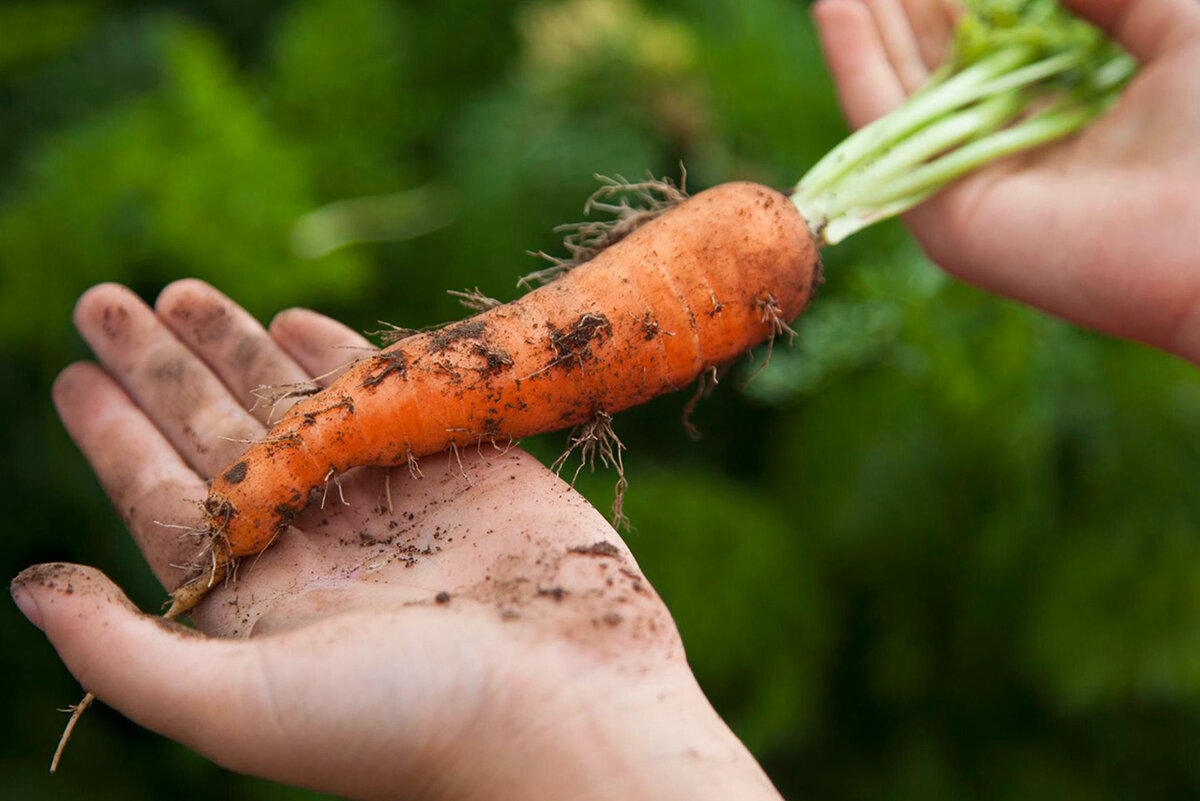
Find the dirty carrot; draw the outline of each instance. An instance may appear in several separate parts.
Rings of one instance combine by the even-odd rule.
[[[684,386],[783,331],[810,299],[821,276],[819,250],[875,222],[901,213],[980,165],[1073,132],[1106,108],[1134,69],[1133,61],[1093,28],[1065,13],[1051,0],[986,0],[976,4],[959,27],[956,56],[901,108],[855,133],[811,169],[790,195],[750,183],[729,183],[639,217],[610,245],[542,287],[515,301],[445,328],[408,337],[357,364],[325,391],[298,404],[269,434],[214,479],[205,506],[205,526],[213,541],[204,571],[174,593],[170,617],[190,609],[238,558],[260,552],[306,507],[312,490],[354,466],[411,464],[422,456],[482,442],[505,443],[537,433],[586,424]]]
[[[734,359],[801,312],[820,276],[818,251],[804,219],[783,193],[751,183],[730,183],[700,193],[644,225],[582,265],[517,300],[441,329],[410,336],[358,363],[322,393],[298,404],[240,459],[214,478],[205,507],[208,527],[217,535],[207,574],[175,594],[175,612],[190,605],[231,560],[260,551],[307,506],[311,491],[336,475],[359,465],[396,465],[450,448],[510,441],[587,422],[601,413],[610,415],[691,383],[703,372]]]

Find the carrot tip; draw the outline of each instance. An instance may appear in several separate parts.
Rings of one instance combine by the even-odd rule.
[[[190,580],[171,593],[170,600],[170,605],[163,617],[169,620],[173,620],[189,612],[221,581],[230,573],[231,565],[230,560],[214,558],[211,564],[204,573]]]

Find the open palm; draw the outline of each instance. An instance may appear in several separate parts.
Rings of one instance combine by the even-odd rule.
[[[62,564],[33,567],[15,581],[17,596],[85,687],[135,720],[240,771],[360,798],[667,798],[778,797],[758,767],[711,709],[687,666],[674,623],[621,540],[598,512],[547,469],[517,448],[486,448],[421,461],[421,478],[404,469],[361,469],[346,475],[260,558],[244,560],[235,578],[215,590],[192,615],[202,634],[137,613],[107,579],[93,569]],[[361,336],[308,310],[285,311],[266,332],[249,315],[203,282],[181,281],[165,289],[153,310],[122,286],[101,285],[81,297],[74,321],[104,366],[81,362],[66,369],[55,384],[55,404],[165,588],[177,586],[200,547],[185,531],[197,522],[207,480],[265,432],[269,408],[250,410],[256,386],[291,384],[328,373],[371,347]]]
[[[1195,0],[1072,0],[1076,10],[1113,34],[1143,65],[1115,107],[1073,139],[993,166],[962,180],[905,217],[931,258],[954,275],[1079,323],[1124,337],[1135,338],[1200,362],[1200,120],[1200,3]],[[822,0],[815,9],[823,43],[847,118],[856,128],[889,111],[922,84],[949,51],[954,13],[943,0]]]

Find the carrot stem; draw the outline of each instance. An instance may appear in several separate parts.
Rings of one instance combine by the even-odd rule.
[[[791,197],[821,245],[832,245],[867,226],[907,211],[958,178],[993,161],[1041,145],[1077,131],[1110,106],[1137,67],[1134,61],[1101,33],[1059,9],[1054,0],[976,0],[960,26],[955,56],[903,105],[848,137],[810,170],[798,183]]]

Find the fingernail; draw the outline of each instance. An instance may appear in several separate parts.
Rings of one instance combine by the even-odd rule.
[[[28,620],[40,630],[44,631],[42,614],[33,596],[24,585],[13,583],[10,587],[10,592],[15,603]]]

